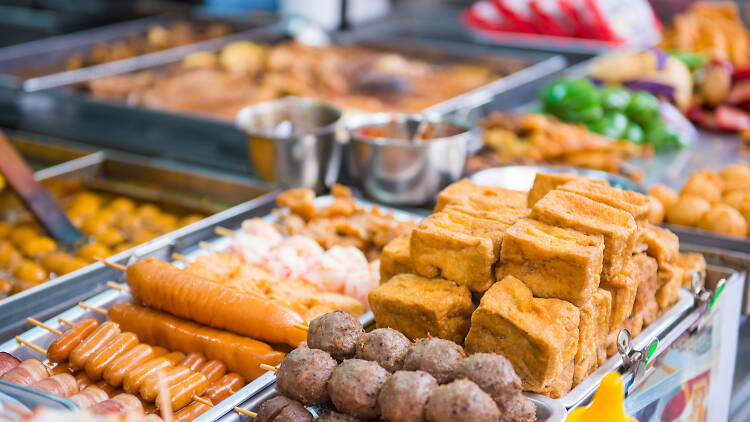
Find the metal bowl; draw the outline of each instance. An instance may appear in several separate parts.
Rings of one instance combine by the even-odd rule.
[[[332,160],[335,143],[335,135],[336,125],[342,115],[340,111],[322,102],[313,99],[294,97],[287,97],[262,103],[241,109],[235,120],[235,124],[247,134],[249,161],[254,172],[262,180],[273,183],[278,183],[285,187],[304,187],[322,191],[329,181],[337,176],[339,162]]]
[[[481,185],[493,186],[522,191],[528,191],[532,187],[535,176],[539,173],[546,174],[569,173],[581,175],[589,178],[608,181],[614,187],[621,189],[642,192],[642,188],[637,184],[624,177],[602,171],[576,167],[552,165],[519,165],[515,166],[507,166],[492,168],[480,171],[471,176],[470,180],[475,183]]]
[[[469,124],[453,117],[439,114],[419,115],[396,113],[378,113],[351,116],[345,121],[349,140],[347,159],[350,175],[367,195],[382,203],[399,206],[418,206],[434,203],[439,191],[462,176],[472,140],[476,136]],[[426,139],[414,139],[414,134],[419,131],[428,135]]]

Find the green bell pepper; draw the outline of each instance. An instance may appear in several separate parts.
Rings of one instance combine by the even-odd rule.
[[[626,109],[626,113],[629,119],[644,127],[648,127],[653,123],[659,121],[659,100],[652,94],[645,91],[639,91],[632,94],[631,100]]]
[[[601,102],[603,107],[606,111],[618,111],[625,112],[631,100],[631,95],[629,90],[619,86],[606,86],[600,89]]]

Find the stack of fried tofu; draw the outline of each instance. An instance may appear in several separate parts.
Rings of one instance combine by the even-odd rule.
[[[678,300],[679,288],[690,281],[694,272],[705,272],[705,262],[700,254],[679,254],[679,242],[675,234],[647,222],[652,200],[643,194],[615,189],[605,182],[564,174],[538,174],[529,193],[475,185],[465,179],[442,190],[434,213],[422,221],[409,235],[394,240],[385,247],[381,260],[381,286],[370,293],[369,302],[379,327],[392,327],[412,338],[432,335],[464,343],[468,353],[487,352],[500,353],[511,361],[526,390],[560,398],[616,352],[616,335],[625,327],[635,336]]]

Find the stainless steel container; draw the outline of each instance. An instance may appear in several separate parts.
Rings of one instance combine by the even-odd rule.
[[[477,137],[470,125],[454,117],[437,114],[418,115],[394,113],[357,114],[347,119],[346,126],[348,137],[348,168],[351,175],[368,196],[386,204],[400,206],[416,206],[429,204],[435,200],[440,190],[461,177],[473,142]],[[416,131],[435,134],[427,139],[413,139]]]
[[[252,167],[259,178],[267,182],[278,183],[286,187],[305,187],[320,191],[334,180],[338,174],[338,155],[334,158],[336,124],[342,116],[340,111],[324,103],[313,99],[294,97],[286,97],[281,99],[265,102],[244,108],[238,114],[235,120],[236,125],[247,134],[248,157]]]

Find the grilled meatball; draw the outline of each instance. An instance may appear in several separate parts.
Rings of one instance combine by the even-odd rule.
[[[534,422],[537,420],[536,415],[536,407],[532,401],[522,394],[518,393],[512,398],[506,400],[504,409],[501,409],[502,415],[499,422]]]
[[[337,365],[336,361],[326,352],[316,349],[310,349],[302,345],[286,355],[282,361],[277,374],[277,390],[282,394],[306,404],[321,404],[328,401],[327,383]]]
[[[388,372],[375,362],[366,361],[358,359],[350,359],[341,363],[334,371],[328,383],[328,393],[337,410],[361,418],[368,419],[377,417],[380,412],[377,404],[377,400],[381,385],[388,379]]]
[[[449,382],[453,379],[452,374],[456,367],[462,362],[466,355],[463,349],[458,345],[452,341],[436,338],[422,338],[412,345],[404,361],[403,370],[421,370],[429,373],[441,384]]]
[[[484,392],[474,383],[465,379],[461,379],[446,385],[439,386],[428,399],[425,409],[425,419],[430,422],[497,422],[500,418],[500,411],[490,396]]]
[[[380,328],[367,333],[362,337],[357,345],[355,357],[364,360],[374,361],[378,363],[389,372],[393,372],[402,369],[404,359],[408,351],[411,343],[406,336],[396,330],[389,328]]]
[[[340,413],[332,411],[320,416],[317,420],[319,422],[359,422],[363,420],[353,416]]]
[[[310,323],[307,338],[307,343],[310,348],[323,350],[327,352],[335,359],[340,362],[345,359],[352,358],[355,352],[357,343],[364,334],[364,330],[360,322],[347,312],[341,311],[336,311],[324,314],[314,319]]]
[[[481,389],[491,396],[501,410],[504,410],[504,403],[507,399],[511,399],[521,392],[522,388],[521,380],[515,372],[510,362],[504,357],[498,354],[484,353],[478,353],[470,356],[462,361],[458,366],[454,372],[454,379],[460,379],[465,378],[470,380],[477,384]]]
[[[298,402],[283,396],[278,396],[264,402],[261,406],[257,416],[254,420],[256,422],[310,422],[314,421],[313,415]]]
[[[381,413],[381,418],[387,422],[423,422],[425,405],[429,397],[438,386],[437,380],[425,371],[397,371],[382,386],[378,399],[378,403]]]

